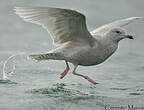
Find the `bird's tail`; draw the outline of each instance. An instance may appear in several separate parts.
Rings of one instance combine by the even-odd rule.
[[[28,55],[28,58],[38,61],[45,60],[50,60],[48,59],[57,60],[64,60],[64,57],[58,53],[48,53],[46,54],[39,54],[35,55],[37,54],[32,55]]]

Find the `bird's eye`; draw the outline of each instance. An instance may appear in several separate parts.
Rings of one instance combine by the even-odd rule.
[[[117,35],[118,34],[122,33],[120,31],[116,31]]]

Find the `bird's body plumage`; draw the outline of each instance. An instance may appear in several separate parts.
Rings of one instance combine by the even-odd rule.
[[[102,26],[98,28],[91,32],[88,31],[86,24],[86,20],[84,15],[78,12],[73,10],[56,8],[44,7],[16,7],[15,9],[16,13],[26,21],[41,25],[42,26],[48,31],[51,36],[53,40],[54,44],[62,44],[57,48],[53,50],[52,50],[45,54],[33,55],[29,55],[30,58],[37,60],[46,60],[50,59],[57,60],[65,60],[67,65],[67,66],[66,70],[60,75],[63,75],[62,78],[65,76],[69,69],[68,63],[66,62],[71,62],[75,67],[73,73],[74,74],[82,77],[86,79],[94,84],[97,84],[93,80],[86,76],[79,74],[75,73],[75,71],[78,65],[87,66],[96,65],[102,63],[114,53],[118,47],[118,42],[122,39],[127,37],[132,38],[132,37],[125,34],[124,30],[122,30],[122,27],[130,23],[135,20],[143,18],[144,17],[132,17],[115,21],[111,23]]]
[[[65,60],[74,64],[85,66],[87,66],[96,65],[101,63],[106,60],[106,59],[114,53],[118,46],[116,43],[112,43],[112,41],[110,40],[105,43],[101,38],[98,38],[93,40],[93,44],[92,46],[88,43],[73,42],[69,42],[56,49],[49,52],[50,53],[57,53],[62,55],[64,59],[62,60]],[[107,39],[106,37],[105,39]]]

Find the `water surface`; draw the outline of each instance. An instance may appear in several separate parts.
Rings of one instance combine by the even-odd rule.
[[[120,42],[119,48],[115,54],[111,57],[104,63],[96,66],[88,67],[79,67],[78,72],[88,75],[94,79],[100,84],[94,86],[85,80],[76,76],[72,75],[71,72],[62,80],[59,79],[61,73],[65,67],[65,63],[62,61],[50,61],[35,63],[36,62],[26,61],[21,57],[16,58],[14,61],[16,64],[16,69],[14,72],[15,74],[10,77],[7,81],[0,80],[0,110],[104,110],[107,105],[117,107],[121,106],[126,107],[129,105],[140,106],[144,106],[144,43],[143,45],[144,39],[143,35],[144,21],[140,20],[125,27],[134,36],[135,40],[124,40]],[[52,45],[52,41],[47,32],[40,27],[40,26],[29,23],[26,23],[20,19],[17,15],[14,14],[12,10],[14,6],[41,6],[58,7],[75,9],[83,13],[87,16],[87,22],[89,30],[93,30],[97,27],[114,20],[134,16],[144,16],[144,1],[132,0],[118,0],[120,1],[112,0],[107,1],[103,0],[99,1],[100,0],[74,0],[70,1],[66,0],[47,0],[43,1],[35,0],[2,0],[0,3],[0,66],[0,74],[2,77],[2,67],[4,62],[10,55],[17,54],[22,52],[26,52],[27,54],[34,53],[44,53],[56,47]],[[11,69],[11,64],[9,64],[7,70]],[[71,68],[73,67],[71,64]]]

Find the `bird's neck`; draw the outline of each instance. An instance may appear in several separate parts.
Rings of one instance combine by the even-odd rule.
[[[105,39],[105,41],[107,41],[113,44],[118,45],[118,44],[121,39],[120,39],[116,36],[112,36],[108,34],[106,35],[105,36],[104,34],[103,39]]]

